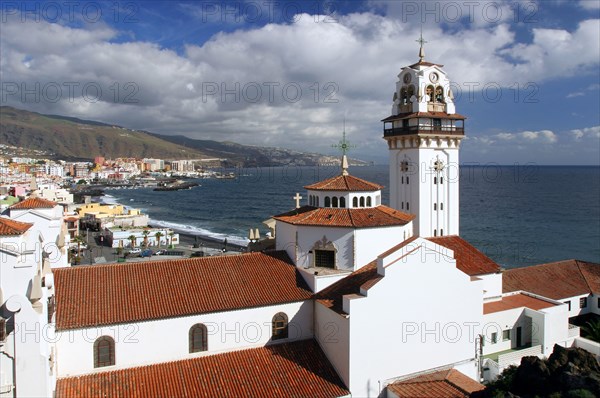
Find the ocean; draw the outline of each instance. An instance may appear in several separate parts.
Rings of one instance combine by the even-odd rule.
[[[485,166],[461,166],[460,191],[460,235],[503,267],[512,268],[573,258],[600,263],[600,166],[547,166],[527,165],[501,166],[493,164]],[[201,185],[188,190],[172,191],[154,191],[150,188],[107,190],[104,202],[116,202],[141,210],[149,215],[151,224],[169,227],[184,233],[209,237],[220,240],[227,238],[231,243],[245,244],[249,228],[259,228],[263,235],[268,229],[261,223],[272,216],[295,208],[293,196],[298,192],[304,197],[302,204],[308,203],[304,186],[337,175],[340,167],[293,167],[255,168],[228,170],[222,172],[234,171],[235,179],[204,179],[194,180]],[[364,167],[350,167],[350,174],[385,186],[389,185],[387,164]],[[388,204],[389,193],[386,187],[383,192],[383,204]]]

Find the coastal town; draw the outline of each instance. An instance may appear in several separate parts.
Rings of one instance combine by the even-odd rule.
[[[25,198],[34,197],[60,206],[68,249],[68,262],[73,265],[103,263],[109,261],[138,261],[142,258],[147,260],[156,255],[179,257],[219,255],[229,251],[238,252],[246,249],[242,246],[223,243],[197,236],[183,236],[169,228],[152,227],[148,225],[149,217],[137,209],[117,203],[103,203],[101,194],[106,190],[121,188],[152,188],[156,190],[168,190],[191,189],[199,184],[188,181],[192,179],[205,178],[228,179],[235,178],[233,172],[209,167],[220,163],[218,159],[198,160],[175,160],[123,158],[109,159],[97,156],[92,162],[78,162],[56,161],[42,158],[15,157],[0,158],[0,214]]]

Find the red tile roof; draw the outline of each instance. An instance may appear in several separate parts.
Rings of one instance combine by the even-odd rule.
[[[309,190],[345,191],[374,191],[381,190],[383,186],[349,175],[340,175],[303,187]]]
[[[417,61],[419,62],[413,64],[408,67],[413,68],[417,66],[439,66],[440,68],[444,66],[441,64],[437,64],[421,60]]]
[[[389,390],[401,398],[458,398],[469,397],[474,392],[485,389],[485,386],[472,379],[455,369],[450,369],[431,373],[396,382],[387,386]]]
[[[486,314],[508,310],[522,307],[526,307],[534,310],[538,310],[555,306],[556,304],[527,295],[521,293],[503,297],[501,300],[492,302],[484,303],[484,314]]]
[[[141,321],[264,306],[310,299],[313,295],[285,252],[250,253],[233,256],[220,256],[216,257],[129,263],[74,267],[54,270],[56,294],[56,329],[61,330]]]
[[[435,118],[450,119],[463,120],[467,118],[462,115],[457,113],[451,114],[444,112],[408,112],[406,113],[402,113],[395,115],[388,116],[387,118],[380,120],[383,122],[389,122],[397,120],[422,117],[420,118]]]
[[[448,236],[428,238],[427,239],[437,244],[447,248],[453,250],[455,259],[456,259],[457,268],[463,272],[471,276],[495,273],[500,271],[500,266],[465,240],[458,236]]]
[[[416,216],[406,213],[382,205],[372,208],[361,208],[357,209],[339,208],[317,208],[309,206],[305,206],[280,215],[274,216],[276,220],[295,225],[304,225],[359,228],[392,226],[397,225],[404,225],[413,220]]]
[[[336,397],[348,395],[349,391],[345,387],[322,351],[313,339],[297,342],[289,343],[199,357],[191,359],[133,368],[103,372],[76,377],[61,378],[57,380],[56,396],[64,398],[74,397],[137,397],[141,398],[154,397],[292,397]]]
[[[526,291],[557,300],[592,293],[600,294],[600,264],[571,259],[557,262],[507,270],[503,274],[503,291],[508,292],[522,290]]]
[[[0,217],[0,236],[9,236],[20,235],[26,232],[34,224],[30,223],[25,223],[13,220],[8,218]]]
[[[43,208],[52,208],[58,205],[57,203],[41,198],[35,197],[31,197],[11,206],[9,209],[14,210],[28,209]]]

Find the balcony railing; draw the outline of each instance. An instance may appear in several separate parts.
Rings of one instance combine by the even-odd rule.
[[[575,337],[579,337],[580,335],[580,327],[579,327],[575,325],[569,324],[568,335],[569,338]]]
[[[405,135],[424,134],[447,135],[464,135],[464,127],[446,126],[409,126],[405,127],[390,128],[384,129],[384,137],[399,136]]]

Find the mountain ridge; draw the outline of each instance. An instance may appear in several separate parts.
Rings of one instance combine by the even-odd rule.
[[[282,148],[252,146],[235,143],[191,138],[183,135],[164,135],[142,130],[135,130],[113,124],[67,116],[33,112],[8,106],[0,106],[0,144],[37,151],[45,151],[49,158],[68,160],[88,160],[98,156],[113,158],[121,157],[158,158],[169,160],[184,159],[221,159],[223,166],[241,166],[245,167],[264,166],[274,166],[290,164],[309,166],[334,162],[337,158],[314,153],[308,153]]]

